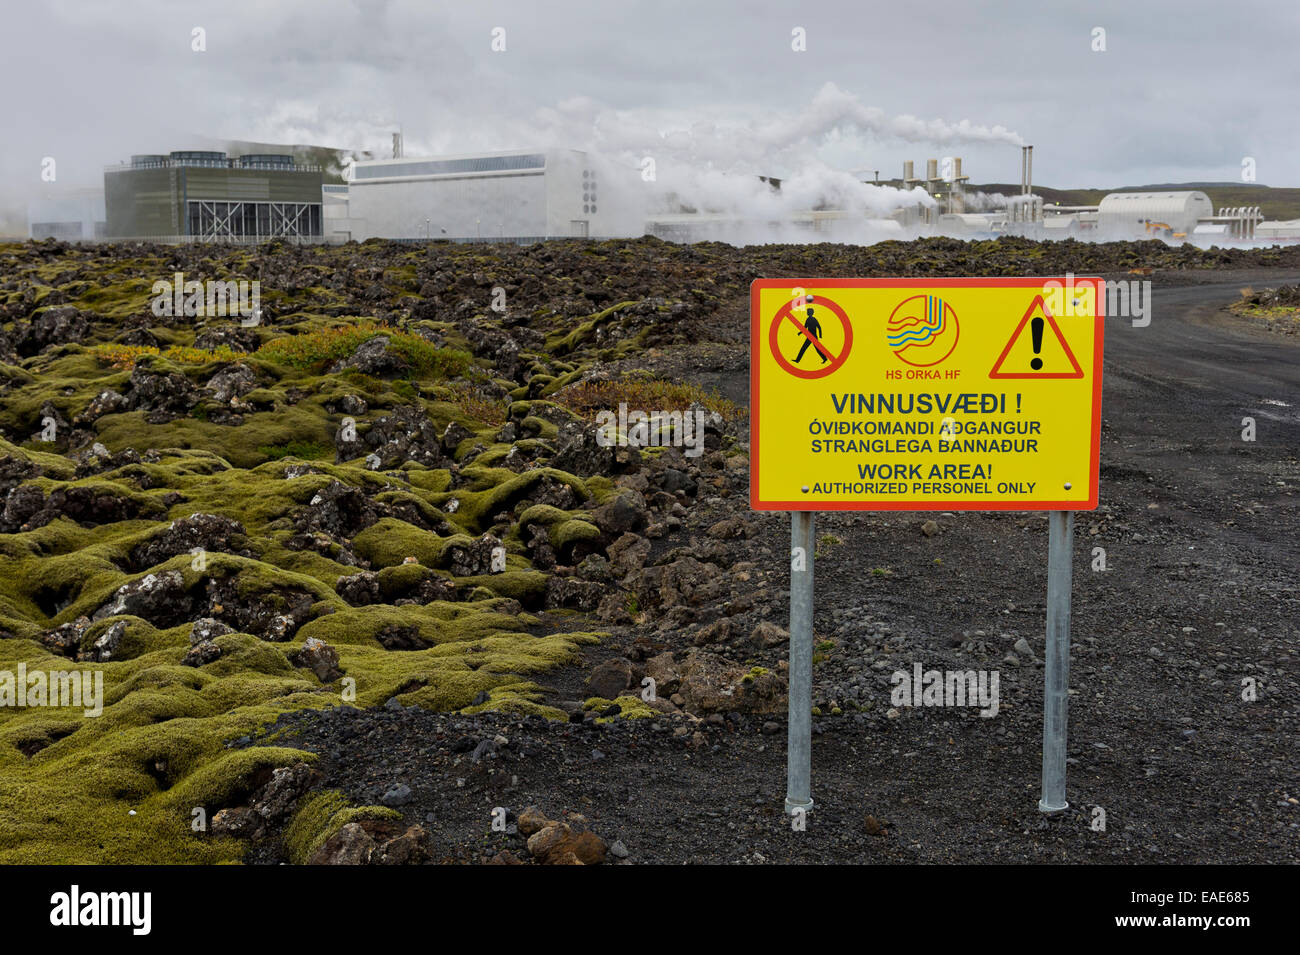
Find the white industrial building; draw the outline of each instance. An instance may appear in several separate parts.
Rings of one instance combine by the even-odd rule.
[[[1259,222],[1254,231],[1255,238],[1266,240],[1288,240],[1293,241],[1300,240],[1300,219]]]
[[[352,239],[383,237],[405,239],[492,239],[533,240],[561,237],[610,237],[642,234],[644,222],[626,203],[628,184],[635,174],[600,161],[579,150],[555,149],[508,151],[424,158],[401,158],[356,162],[348,191],[346,215]]]
[[[1205,192],[1193,191],[1112,193],[1102,198],[1097,211],[1097,230],[1101,238],[1130,238],[1147,234],[1157,237],[1171,237],[1180,238],[1192,235],[1201,219],[1213,217],[1213,205]]]

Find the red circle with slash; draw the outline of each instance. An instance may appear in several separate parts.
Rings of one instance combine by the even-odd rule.
[[[852,326],[845,311],[833,301],[817,294],[813,301],[813,307],[823,307],[839,318],[844,330],[844,343],[838,355],[833,354],[820,340],[811,335],[794,314],[793,301],[787,301],[777,313],[770,327],[769,342],[773,357],[784,370],[797,377],[805,379],[816,379],[826,377],[842,367],[850,352],[853,340]],[[802,333],[805,338],[812,343],[813,349],[825,354],[831,359],[824,366],[811,370],[800,369],[784,357],[778,345],[778,332],[787,322]]]

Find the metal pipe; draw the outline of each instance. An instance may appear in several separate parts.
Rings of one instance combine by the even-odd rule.
[[[793,814],[795,810],[811,811],[813,805],[810,791],[811,761],[811,694],[813,649],[814,537],[815,513],[795,510],[792,514],[790,612],[787,781],[786,814]]]
[[[1049,530],[1042,774],[1042,794],[1038,808],[1045,813],[1068,809],[1065,793],[1069,666],[1070,616],[1072,565],[1073,511],[1051,511],[1048,518]]]

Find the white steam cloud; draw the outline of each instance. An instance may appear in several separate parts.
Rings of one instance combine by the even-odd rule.
[[[1002,126],[982,126],[963,119],[955,124],[939,119],[924,120],[908,115],[891,117],[878,107],[863,105],[856,96],[828,82],[816,93],[808,106],[792,112],[765,111],[762,117],[747,121],[722,117],[705,110],[686,112],[641,110],[621,111],[606,109],[590,98],[576,98],[536,113],[537,134],[610,153],[651,151],[682,160],[730,168],[763,164],[769,172],[773,163],[818,147],[829,138],[855,132],[871,137],[944,146],[986,144],[1023,145],[1022,137]]]
[[[643,215],[689,211],[734,219],[732,226],[716,222],[712,237],[747,242],[807,240],[808,226],[791,225],[792,218],[811,212],[836,209],[850,214],[848,220],[834,224],[835,238],[840,241],[873,241],[896,234],[878,221],[904,205],[934,205],[934,200],[922,190],[905,190],[865,183],[849,172],[832,168],[816,156],[820,147],[848,136],[930,143],[941,146],[980,144],[1020,145],[1023,138],[1003,127],[890,115],[831,83],[824,84],[806,107],[791,111],[768,111],[750,120],[708,111],[612,110],[584,96],[538,112],[533,119],[532,141],[587,150],[624,169],[624,182],[651,160],[656,168],[653,183],[643,180],[628,198]],[[779,191],[760,179],[762,175],[781,179]]]

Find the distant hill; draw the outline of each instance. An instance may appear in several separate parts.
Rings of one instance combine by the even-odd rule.
[[[1224,182],[1189,182],[1128,186],[1111,189],[1056,189],[1034,184],[1034,193],[1042,196],[1048,202],[1066,205],[1097,205],[1106,194],[1113,192],[1132,192],[1197,190],[1205,192],[1213,204],[1216,211],[1223,207],[1259,206],[1265,218],[1271,220],[1282,220],[1300,218],[1300,188],[1275,188],[1260,184]],[[966,191],[1017,196],[1021,190],[1019,184],[992,183],[988,184],[969,184]]]

